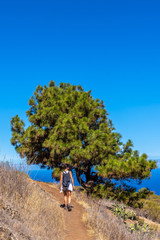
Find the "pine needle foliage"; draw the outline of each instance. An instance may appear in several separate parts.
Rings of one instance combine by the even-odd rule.
[[[127,178],[133,179],[141,181],[143,179],[150,177],[151,170],[156,168],[156,161],[147,160],[147,154],[139,155],[138,151],[133,151],[133,146],[130,139],[125,145],[121,141],[121,135],[116,132],[105,108],[103,101],[95,99],[91,96],[91,91],[86,92],[81,86],[75,86],[68,83],[60,83],[58,87],[54,81],[50,81],[49,86],[38,86],[29,101],[30,108],[26,113],[31,124],[28,128],[25,128],[25,123],[20,119],[18,115],[12,118],[11,123],[12,137],[10,142],[14,145],[17,152],[22,158],[26,158],[28,164],[39,164],[46,165],[54,169],[53,176],[58,178],[60,173],[61,167],[63,163],[69,163],[74,168],[79,182],[83,187],[89,191],[93,191],[94,187],[98,184],[103,183],[109,179],[123,180]]]

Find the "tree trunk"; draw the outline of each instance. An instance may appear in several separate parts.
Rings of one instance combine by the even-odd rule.
[[[80,185],[86,189],[87,187],[85,181],[83,181],[81,177],[80,170],[78,168],[74,169],[76,170],[76,176],[78,181]]]
[[[78,168],[74,169],[76,170],[76,173],[77,179],[79,183],[87,192],[87,196],[90,196],[88,195],[92,192],[93,188],[92,190],[93,186],[93,183],[91,183],[91,179],[92,181],[90,172],[91,168],[89,166],[86,172],[87,173],[84,173],[86,177],[86,182],[82,180],[81,176],[81,172]]]
[[[90,181],[91,179],[91,173],[90,175],[91,169],[89,165],[85,174],[86,178],[86,183]]]

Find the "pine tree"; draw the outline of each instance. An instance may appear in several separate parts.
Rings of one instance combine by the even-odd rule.
[[[69,163],[75,170],[78,181],[84,188],[91,192],[97,184],[104,182],[108,179],[114,179],[118,180],[131,179],[140,180],[150,177],[151,170],[156,168],[156,162],[149,160],[146,154],[139,155],[138,151],[133,151],[133,146],[130,139],[125,145],[121,141],[121,135],[115,131],[112,122],[109,118],[103,102],[98,99],[94,99],[91,95],[91,91],[85,92],[81,86],[75,86],[70,84],[62,83],[57,87],[54,81],[50,81],[49,86],[38,86],[29,101],[30,108],[26,113],[31,124],[28,128],[25,128],[25,123],[20,119],[18,115],[12,118],[11,123],[12,137],[10,141],[22,158],[26,158],[28,164],[40,164],[53,168],[53,177],[59,177],[62,163]],[[82,180],[82,175],[86,177]]]

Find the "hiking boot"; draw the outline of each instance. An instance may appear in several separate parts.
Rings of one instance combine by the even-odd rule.
[[[67,210],[67,206],[64,206],[64,210]]]
[[[67,208],[68,206],[68,211],[71,211],[72,209],[70,204],[68,204]]]

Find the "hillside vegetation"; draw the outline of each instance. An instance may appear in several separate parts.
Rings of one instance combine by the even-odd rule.
[[[13,169],[8,166],[1,164],[0,169],[0,239],[6,240],[12,240],[16,239],[21,240],[64,240],[64,231],[63,215],[62,210],[57,202],[53,200],[53,198],[43,190],[36,184],[30,180],[28,176],[24,173]]]
[[[154,194],[151,195],[146,199],[141,200],[141,201],[143,205],[143,207],[140,212],[142,216],[143,216],[156,222],[160,223],[160,196],[158,196]]]
[[[84,221],[86,222],[87,226],[94,230],[95,239],[98,240],[152,240],[156,240],[160,239],[160,223],[151,221],[148,219],[159,220],[155,218],[157,215],[154,210],[154,208],[157,209],[159,202],[155,203],[154,201],[155,206],[153,208],[153,198],[159,199],[160,202],[160,196],[153,196],[147,200],[143,200],[145,208],[143,209],[138,209],[132,208],[126,205],[119,202],[107,199],[99,199],[95,197],[87,197],[83,192],[81,188],[79,188],[75,191],[74,196],[80,204],[81,204],[85,207],[87,212],[84,217]],[[153,212],[149,209],[148,205],[152,205]],[[142,217],[145,216],[146,218]]]

